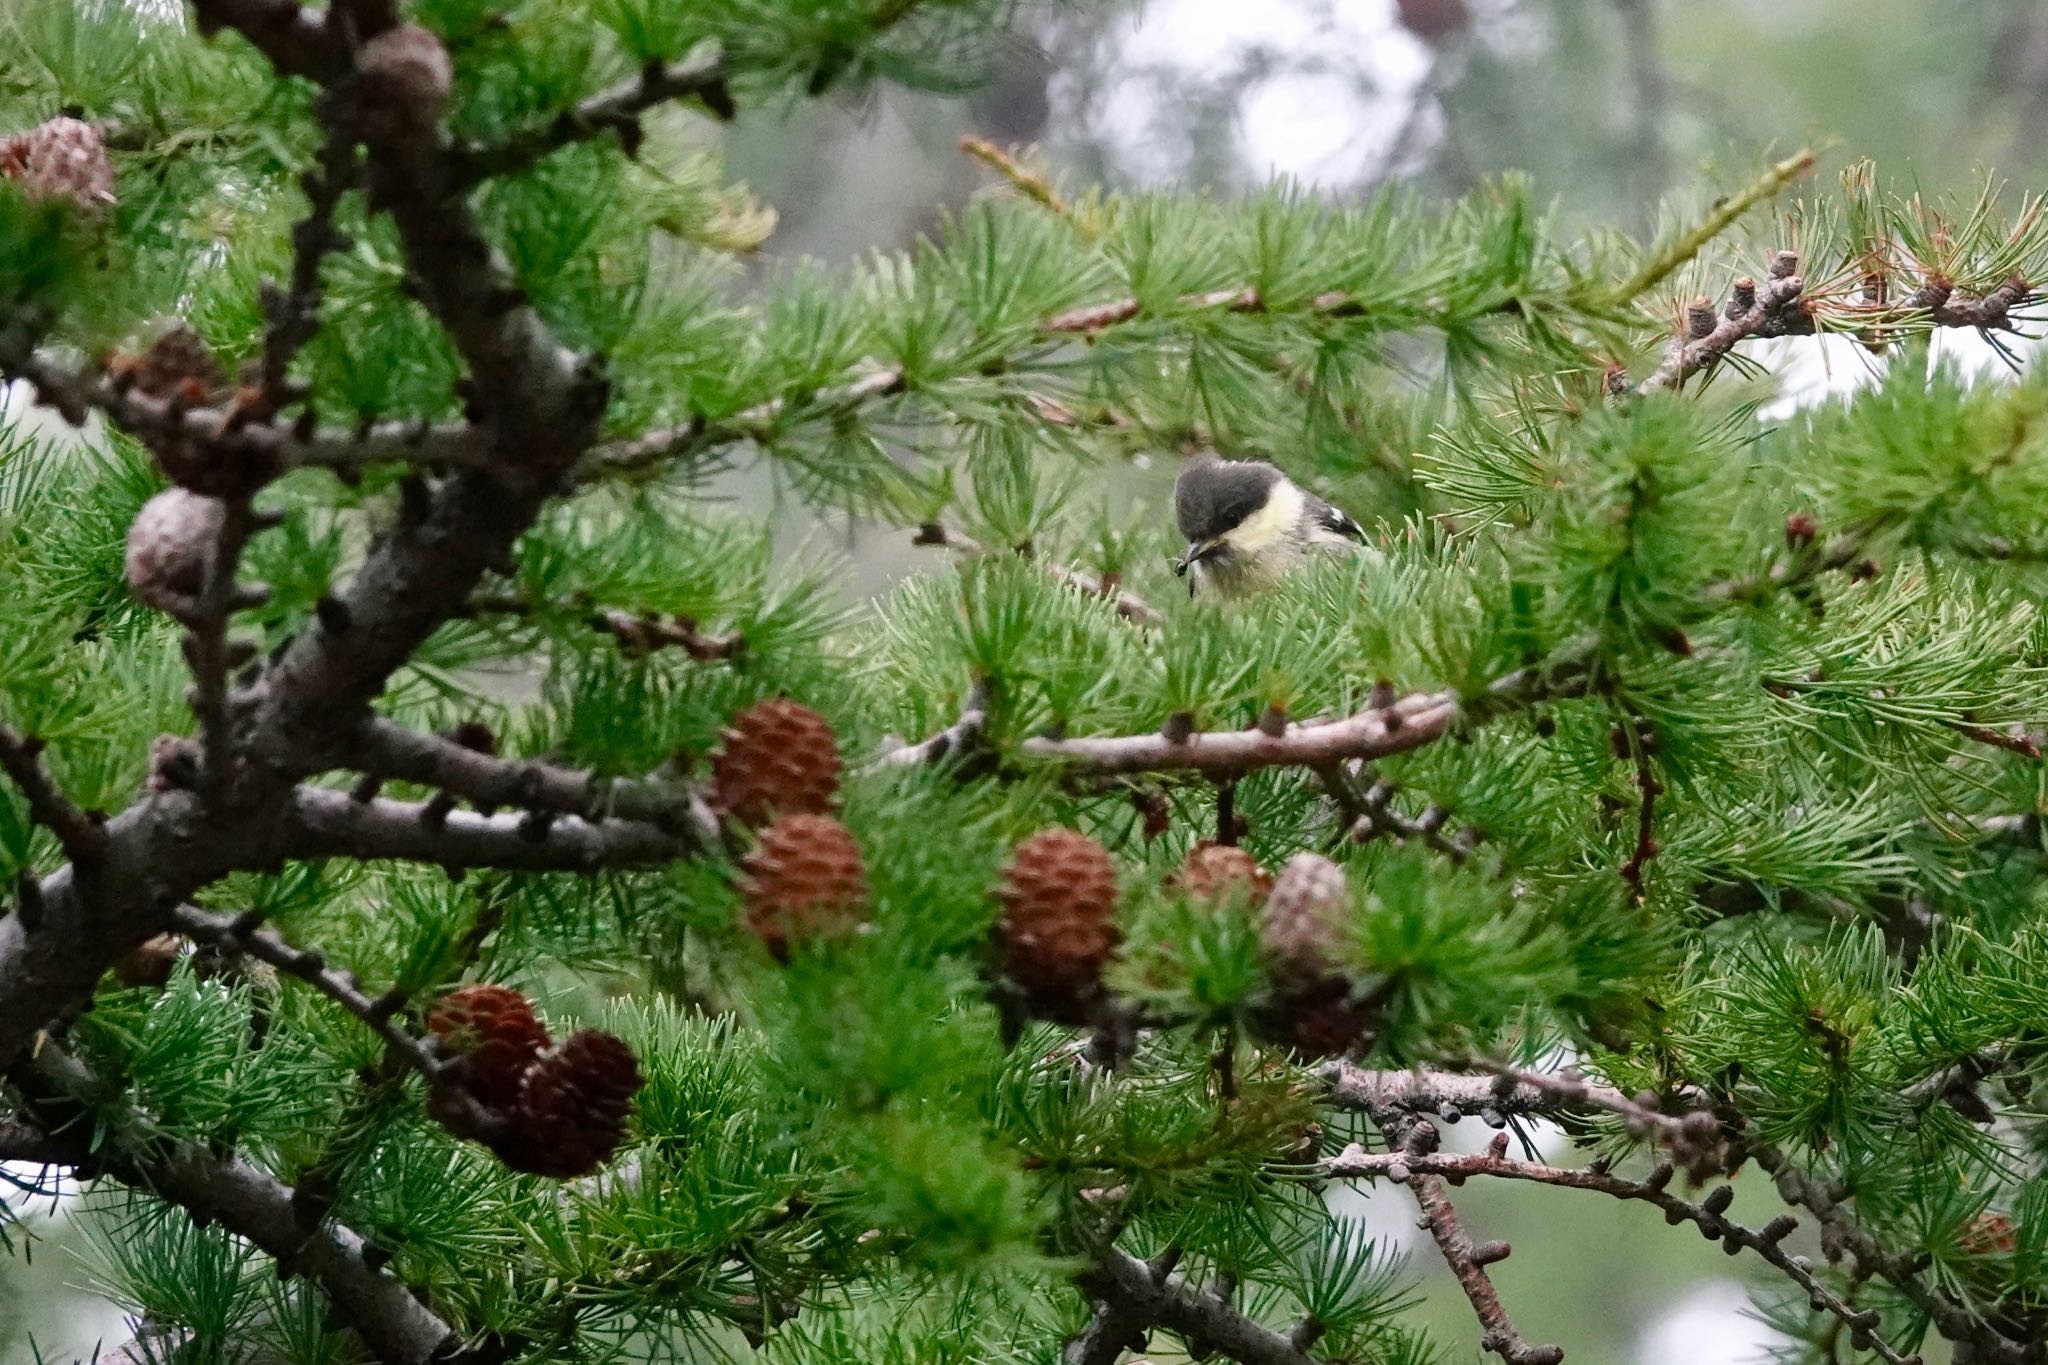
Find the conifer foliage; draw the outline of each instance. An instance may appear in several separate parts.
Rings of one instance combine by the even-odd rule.
[[[2048,1013],[2041,728],[2048,719],[2048,390],[2036,377],[1968,381],[1931,350],[1937,332],[2018,333],[2048,269],[2039,202],[1928,203],[1856,165],[1824,191],[1794,155],[1648,242],[1564,238],[1513,180],[1449,204],[1072,191],[1010,151],[973,144],[1000,181],[911,250],[842,272],[794,267],[747,288],[733,265],[773,224],[706,148],[709,123],[865,82],[956,83],[1004,21],[994,0],[192,0],[189,5],[22,5],[0,40],[0,374],[82,436],[4,435],[0,478],[0,1158],[85,1182],[109,1290],[192,1358],[407,1362],[647,1358],[1111,1362],[1142,1348],[1265,1365],[1420,1361],[1477,1345],[1512,1365],[1568,1360],[1574,1343],[1529,1340],[1488,1270],[1511,1251],[1460,1215],[1461,1184],[1532,1181],[1543,1198],[1649,1205],[1776,1276],[1767,1312],[1811,1359],[2048,1360],[2048,1130],[2038,1111]],[[1376,527],[1376,553],[1318,563],[1244,610],[1176,592],[1163,510],[1111,515],[1096,492],[1119,461],[1204,448],[1270,458]],[[863,607],[703,496],[708,474],[756,464],[815,507],[889,521],[932,551],[931,571]],[[1410,1205],[1474,1309],[1469,1339],[1431,1344],[1408,1319],[1405,1272],[1331,1196],[1338,1186]],[[1853,398],[1762,421],[1763,342],[1855,341],[1872,373]],[[1548,1165],[1508,1133],[1541,1122],[1585,1151]],[[1784,1205],[1752,1225],[1729,1216],[1738,1172]],[[1500,1132],[1480,1151],[1439,1145],[1466,1114]]]

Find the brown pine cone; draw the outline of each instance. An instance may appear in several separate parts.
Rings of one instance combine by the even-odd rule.
[[[757,846],[745,857],[747,876],[742,884],[746,907],[746,927],[778,957],[785,957],[792,943],[850,931],[864,916],[869,895],[864,866],[854,837],[834,818],[819,814],[798,814],[781,817],[761,832]]]
[[[645,1081],[629,1045],[606,1031],[578,1030],[555,1049],[542,1055],[528,1068],[515,1117],[495,1148],[508,1167],[565,1180],[591,1174],[609,1160],[625,1139],[634,1097]]]
[[[189,406],[201,406],[223,399],[231,391],[228,376],[203,339],[185,321],[174,319],[164,327],[140,356],[117,356],[107,367],[112,379],[148,396],[163,400],[180,399]]]
[[[1267,956],[1279,974],[1292,977],[1314,977],[1326,973],[1341,944],[1349,897],[1343,869],[1331,860],[1315,853],[1303,852],[1291,859],[1282,871],[1265,902],[1261,939]]]
[[[76,118],[56,117],[22,134],[0,140],[0,176],[20,183],[27,195],[37,199],[67,199],[89,215],[100,216],[116,202],[114,169],[96,127]]]
[[[1983,1256],[2013,1253],[2017,1245],[2016,1228],[2011,1216],[1996,1210],[1988,1210],[1977,1215],[1959,1237],[1959,1246],[1966,1254]]]
[[[835,734],[823,717],[809,708],[783,697],[761,701],[739,712],[722,734],[723,746],[712,758],[716,805],[746,825],[757,828],[779,815],[824,814],[835,807],[842,765]]]
[[[549,1035],[524,995],[504,987],[485,984],[463,987],[444,997],[427,1016],[427,1025],[460,1060],[454,1079],[479,1101],[496,1111],[509,1111],[520,1099],[526,1072],[549,1044]]]
[[[1202,840],[1193,845],[1172,883],[1191,899],[1212,905],[1220,905],[1235,896],[1252,904],[1262,904],[1273,888],[1273,878],[1242,848]]]
[[[1119,940],[1113,917],[1118,898],[1115,868],[1107,852],[1093,840],[1071,829],[1053,828],[1033,836],[1014,849],[997,891],[1004,910],[997,926],[1003,973],[1027,995],[1035,1011],[1058,1022],[1081,1022],[1091,1001],[1101,992],[1101,974]]]
[[[1258,1037],[1286,1048],[1302,1058],[1316,1059],[1342,1056],[1352,1051],[1367,1034],[1374,1019],[1369,1005],[1356,999],[1351,982],[1339,976],[1327,975],[1311,979],[1295,979],[1264,998],[1251,1012],[1249,1021]]]

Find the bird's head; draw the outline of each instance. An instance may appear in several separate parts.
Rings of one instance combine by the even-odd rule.
[[[1224,461],[1209,453],[1191,457],[1182,469],[1175,484],[1175,516],[1186,546],[1174,569],[1181,576],[1195,565],[1235,554],[1257,554],[1287,532],[1301,512],[1301,494],[1288,479],[1269,463],[1250,461]]]

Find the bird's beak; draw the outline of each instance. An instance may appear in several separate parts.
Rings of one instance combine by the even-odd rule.
[[[1176,576],[1185,576],[1189,568],[1215,549],[1215,541],[1207,541],[1191,542],[1176,562],[1174,571]]]

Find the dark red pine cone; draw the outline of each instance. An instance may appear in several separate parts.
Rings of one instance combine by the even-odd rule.
[[[484,984],[463,987],[444,997],[428,1016],[427,1025],[459,1059],[454,1080],[489,1109],[508,1111],[519,1101],[527,1069],[550,1043],[546,1027],[536,1018],[530,1002],[520,993],[501,986]]]
[[[613,1034],[587,1029],[575,1032],[557,1048],[540,1056],[527,1070],[518,1106],[496,1150],[509,1167],[559,1179],[573,1179],[591,1174],[608,1162],[625,1140],[634,1096],[645,1082],[631,1049]]]

